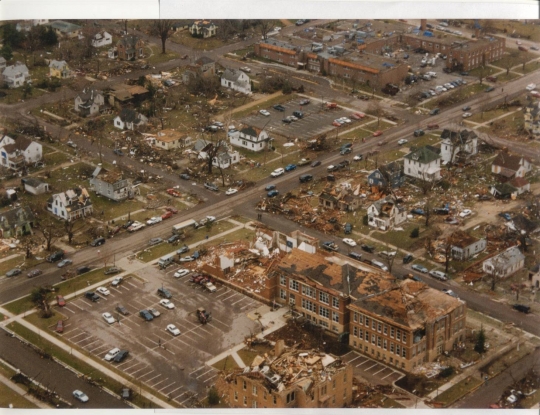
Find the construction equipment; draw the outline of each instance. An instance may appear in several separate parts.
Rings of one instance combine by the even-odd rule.
[[[203,307],[199,307],[196,311],[197,316],[199,320],[202,324],[206,324],[211,321],[212,318],[211,313],[207,312]]]

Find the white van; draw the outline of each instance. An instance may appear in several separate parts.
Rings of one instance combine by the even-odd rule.
[[[174,253],[172,254],[171,254],[161,257],[158,262],[158,265],[160,269],[164,269],[166,268],[173,263],[173,261],[175,253]]]

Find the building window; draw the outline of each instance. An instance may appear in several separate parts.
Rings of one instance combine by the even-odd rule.
[[[307,296],[312,298],[316,298],[316,290],[308,286],[304,285],[302,285],[302,293]]]
[[[339,313],[337,312],[333,312],[332,315],[332,319],[334,322],[338,322],[339,324]]]
[[[376,321],[374,320],[372,320],[372,329],[375,330],[376,328]]]
[[[277,398],[275,394],[273,397],[273,402],[275,406],[277,403]]]
[[[294,280],[290,279],[292,280],[289,280],[289,288],[294,291],[298,292],[299,290],[299,285],[298,281]]]
[[[371,340],[372,344],[375,344],[376,338],[375,334],[372,334],[372,336]]]
[[[396,355],[400,356],[398,355],[400,355],[401,347],[400,345],[396,345]]]
[[[401,330],[397,329],[396,334],[396,338],[398,341],[401,340]]]
[[[293,294],[289,294],[289,304],[294,306],[295,304],[295,295]]]
[[[406,358],[406,350],[404,346],[402,349],[402,357]]]
[[[394,353],[394,343],[391,342],[390,345],[390,352],[393,353]]]
[[[325,318],[329,318],[329,310],[327,308],[320,306],[319,307],[319,315],[320,315]]]
[[[244,396],[243,401],[244,406],[247,406],[247,398],[248,397]]]
[[[358,328],[355,326],[353,326],[353,335],[354,337],[358,337]]]
[[[284,286],[286,286],[286,277],[284,276],[280,276],[280,284]]]
[[[263,399],[266,400],[267,398],[267,394],[266,390],[263,390]]]
[[[257,404],[256,400],[253,400],[252,405],[253,408],[257,408]]]
[[[407,342],[407,338],[406,333],[403,333],[402,340],[405,344]]]
[[[377,336],[377,346],[380,347],[381,347],[381,337],[379,336]]]
[[[356,312],[354,312],[353,315],[353,320],[354,322],[358,322],[359,321],[358,317],[358,313]]]
[[[234,400],[237,401],[238,399],[238,393],[236,390],[234,393]]]
[[[328,322],[323,320],[319,320],[319,324],[324,327],[327,328],[329,327],[329,323]]]
[[[257,395],[257,386],[255,385],[253,385],[252,391],[253,395]]]
[[[314,303],[308,300],[304,299],[302,299],[302,308],[314,312],[316,311],[316,307]]]
[[[380,333],[382,329],[382,324],[380,323],[378,323],[377,331]]]
[[[329,294],[321,291],[319,293],[319,301],[325,304],[329,304]]]
[[[287,298],[287,294],[285,290],[284,289],[280,289],[280,298],[286,300]]]
[[[366,315],[365,320],[365,326],[368,327],[369,327],[369,319]]]
[[[388,326],[386,325],[384,325],[383,332],[385,335],[388,335]]]
[[[332,306],[335,308],[339,308],[339,299],[337,297],[333,297],[332,300]]]
[[[359,338],[363,340],[364,336],[364,334],[363,330],[360,329],[359,332]]]
[[[337,388],[336,387],[336,381],[334,378],[333,383],[333,389]]]
[[[383,347],[386,351],[387,349],[387,341],[385,338],[383,341]]]

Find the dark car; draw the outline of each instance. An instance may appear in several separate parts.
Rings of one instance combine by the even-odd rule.
[[[528,314],[530,313],[530,307],[525,305],[519,304],[515,304],[511,307],[516,310],[523,313]]]
[[[406,255],[403,259],[403,263],[406,264],[407,264],[413,261],[414,258],[413,255],[410,254]]]
[[[462,111],[469,111],[471,110],[471,106],[466,106],[462,108]]]
[[[6,273],[6,277],[13,277],[21,274],[22,272],[20,268],[14,268]]]
[[[77,268],[77,274],[80,275],[89,272],[91,269],[91,267],[87,266],[84,266]]]
[[[213,191],[219,191],[219,189],[214,183],[206,182],[205,181],[204,186],[205,188],[210,190]]]
[[[414,214],[419,215],[423,215],[421,216],[425,215],[425,211],[423,209],[419,208],[415,208],[411,210],[411,213]]]
[[[285,111],[285,107],[279,104],[277,104],[273,106],[274,109],[282,112]]]
[[[44,272],[43,271],[39,269],[33,269],[35,270],[31,270],[27,275],[28,278],[32,278],[40,275]]]
[[[375,248],[376,247],[365,244],[360,245],[361,249],[367,252],[372,253],[375,251]]]
[[[422,129],[419,129],[415,130],[413,134],[415,138],[416,137],[423,136],[425,133]]]
[[[294,164],[290,164],[285,167],[285,171],[287,172],[295,170],[298,167]]]
[[[182,246],[184,247],[179,248],[175,253],[179,255],[187,252],[191,249],[186,245]]]
[[[321,165],[321,161],[318,160],[314,161],[311,165],[311,167],[316,167]]]
[[[487,92],[491,92],[495,90],[495,88],[493,87],[489,87],[484,91]]]
[[[129,351],[127,350],[122,350],[114,357],[113,362],[117,363],[121,362],[128,357],[129,353]]]
[[[352,152],[351,148],[342,148],[340,152],[340,155],[344,155],[348,154]]]
[[[436,109],[431,110],[429,114],[432,115],[430,116],[436,115],[440,113],[440,109],[438,108],[434,108]]]
[[[469,72],[465,71],[461,72],[460,71],[460,75],[464,76],[468,76],[469,74]]]
[[[271,185],[267,185],[265,188],[266,191],[270,191],[276,189],[276,186],[273,184],[269,184]]]
[[[106,241],[105,238],[101,237],[93,240],[90,244],[90,245],[94,247],[104,245]]]
[[[511,221],[512,219],[511,215],[507,213],[503,212],[499,213],[499,216],[503,218],[507,221]]]
[[[173,235],[169,238],[167,239],[167,243],[173,243],[179,240],[180,239],[180,235],[175,235],[177,234]]]
[[[93,302],[98,302],[101,297],[94,293],[95,292],[90,291],[85,293],[85,298],[86,298]]]
[[[313,180],[313,176],[310,174],[306,174],[299,177],[299,181],[302,183],[308,182],[312,180]]]
[[[64,258],[64,254],[65,255],[63,251],[57,251],[50,255],[46,258],[47,262],[55,262],[60,260]]]
[[[162,287],[163,288],[158,288],[157,292],[159,296],[164,298],[168,299],[172,298],[172,296],[171,292],[167,289]]]
[[[178,176],[182,179],[186,180],[190,180],[190,175],[185,173],[181,174]]]
[[[148,310],[144,309],[139,312],[139,315],[146,321],[151,321],[155,318],[153,316]]]
[[[352,232],[353,227],[351,223],[346,223],[344,227],[344,233],[347,234],[351,234]]]
[[[116,149],[113,151],[115,155],[122,156],[124,156],[124,154],[121,149]]]
[[[297,117],[299,119],[303,118],[304,114],[303,112],[299,111],[293,111],[293,116]]]
[[[272,190],[268,192],[267,195],[270,198],[277,196],[279,193],[279,191],[277,190]]]
[[[128,220],[123,226],[122,224],[122,228],[125,229],[129,228],[134,222],[133,220]]]
[[[349,255],[352,258],[360,261],[362,258],[362,254],[354,252],[350,252]]]
[[[291,119],[287,118],[283,118],[285,119],[282,119],[282,122],[286,124],[290,124],[292,122]]]
[[[122,270],[119,268],[114,266],[109,268],[104,271],[104,275],[109,275],[121,272]]]
[[[449,209],[445,208],[434,208],[432,212],[438,215],[448,215],[450,213]]]
[[[123,306],[122,305],[118,305],[116,308],[116,311],[124,316],[129,315],[129,311]]]

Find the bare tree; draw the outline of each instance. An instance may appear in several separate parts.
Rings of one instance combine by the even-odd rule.
[[[514,51],[510,52],[506,58],[506,59],[502,60],[503,66],[506,70],[506,76],[508,76],[511,68],[516,65],[519,56],[519,52],[517,51]]]
[[[267,36],[270,31],[271,31],[272,21],[268,19],[260,19],[262,20],[257,20],[257,25],[261,33],[262,38],[263,40],[267,40],[268,36]]]
[[[165,45],[167,40],[172,34],[172,27],[173,21],[166,19],[161,19],[157,20],[153,20],[150,30],[152,34],[157,36],[161,39],[162,47],[162,54],[166,54],[166,49]]]
[[[483,86],[483,80],[485,75],[486,69],[483,65],[478,68],[478,78],[481,86],[482,84]]]
[[[52,301],[53,296],[54,288],[45,286],[40,286],[33,289],[30,295],[30,298],[32,302],[40,312],[40,317],[44,318],[52,317],[53,313],[49,303]]]
[[[81,229],[84,225],[84,220],[69,220],[69,219],[64,221],[64,227],[66,234],[68,238],[68,244],[70,244],[71,245],[73,238],[76,232]],[[76,226],[77,224],[81,225],[77,227]]]
[[[377,127],[381,126],[380,125],[380,121],[381,117],[384,115],[384,110],[380,102],[381,101],[375,100],[370,103],[367,111],[368,113],[377,117]]]

